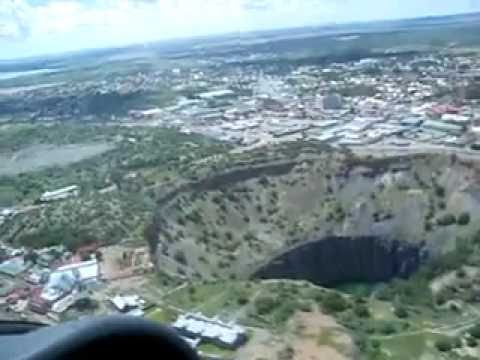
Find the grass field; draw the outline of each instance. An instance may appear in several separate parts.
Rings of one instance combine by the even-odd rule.
[[[442,359],[442,355],[435,347],[435,341],[443,338],[443,336],[429,333],[422,333],[424,334],[419,334],[403,336],[397,336],[391,339],[381,341],[383,350],[390,354],[389,359],[396,360],[416,359],[425,360]]]
[[[218,356],[222,359],[233,359],[234,357],[235,352],[230,350],[221,348],[213,344],[207,343],[203,343],[199,345],[198,350],[199,351],[205,354],[213,355]]]
[[[178,316],[178,312],[170,308],[166,307],[156,307],[147,313],[145,316],[147,319],[159,322],[163,324],[169,324],[176,320],[177,316]]]

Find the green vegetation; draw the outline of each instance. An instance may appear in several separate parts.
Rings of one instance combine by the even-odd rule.
[[[457,223],[460,225],[464,226],[469,224],[470,222],[470,214],[466,212],[463,212],[458,216]]]
[[[454,346],[454,344],[453,340],[445,338],[444,339],[440,339],[435,342],[435,347],[441,352],[447,352],[451,350]]]
[[[90,158],[62,167],[51,167],[14,176],[0,176],[0,205],[31,205],[43,192],[74,184],[80,185],[81,194],[79,198],[50,203],[46,206],[18,216],[4,224],[1,239],[7,242],[36,247],[63,243],[73,248],[90,243],[110,244],[122,241],[143,242],[145,229],[155,207],[156,187],[172,182],[181,182],[183,178],[188,179],[191,174],[191,163],[214,154],[223,154],[228,147],[221,143],[195,135],[185,135],[169,129],[136,127],[132,128],[94,125],[54,124],[49,126],[37,125],[17,125],[5,127],[0,133],[0,152],[13,152],[35,144],[69,145],[87,141],[111,144],[111,150]],[[193,220],[198,221],[198,214],[192,214]]]
[[[398,318],[403,319],[408,317],[409,316],[408,312],[405,308],[401,306],[397,306],[394,311],[395,314]]]
[[[469,334],[475,338],[478,339],[480,339],[480,324],[477,325],[473,327],[474,328],[469,329]]]
[[[441,226],[448,226],[456,223],[456,219],[454,215],[452,214],[447,214],[437,219],[437,224]]]
[[[145,317],[150,320],[157,321],[163,324],[169,324],[176,320],[178,316],[178,312],[168,307],[164,307],[160,308],[157,307],[147,313],[146,313]]]
[[[217,356],[221,358],[222,359],[233,359],[235,354],[234,351],[222,348],[210,343],[201,343],[198,347],[198,351],[203,352],[201,353]]]
[[[322,305],[322,309],[328,313],[335,313],[342,312],[349,308],[349,304],[348,302],[343,296],[336,292],[329,292],[323,299],[321,305]]]

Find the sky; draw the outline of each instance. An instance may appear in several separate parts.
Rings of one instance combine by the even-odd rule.
[[[74,51],[91,48],[101,48],[178,38],[260,30],[359,21],[406,18],[480,11],[480,0],[0,0],[0,59],[8,59]]]

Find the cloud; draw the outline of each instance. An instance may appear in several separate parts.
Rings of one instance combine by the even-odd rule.
[[[2,50],[0,56],[22,56],[40,53],[68,51],[86,48],[122,45],[173,38],[208,35],[229,32],[245,31],[349,21],[422,16],[474,10],[480,10],[479,0],[458,0],[454,2],[445,0],[268,0],[0,0],[0,46]]]
[[[271,6],[270,2],[267,0],[246,0],[242,5],[245,10],[250,11],[263,11],[267,10],[272,7]]]

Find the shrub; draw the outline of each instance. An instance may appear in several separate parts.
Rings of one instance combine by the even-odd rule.
[[[440,339],[435,342],[435,346],[439,352],[447,352],[451,350],[452,348],[452,343],[450,339]]]
[[[432,223],[430,221],[426,221],[424,226],[425,230],[425,231],[430,232],[432,229]]]
[[[386,323],[379,329],[382,334],[385,335],[391,335],[395,333],[396,333],[396,329],[394,325],[391,323]]]
[[[255,308],[257,313],[261,315],[264,315],[269,313],[276,307],[277,303],[274,297],[270,296],[261,296],[255,300]]]
[[[403,319],[408,317],[408,313],[406,309],[404,307],[400,306],[395,308],[394,313],[397,317]]]
[[[355,315],[361,318],[366,318],[370,317],[370,312],[367,306],[360,304],[359,304],[355,306],[354,311]]]
[[[174,258],[177,262],[182,264],[185,265],[187,264],[187,260],[184,252],[182,251],[184,250],[177,250],[174,255]]]
[[[439,306],[441,306],[445,304],[447,300],[445,294],[441,293],[439,293],[436,298],[436,304]]]
[[[474,338],[468,338],[466,342],[468,347],[476,347],[478,344],[477,340]]]
[[[322,306],[325,311],[331,313],[343,312],[344,311],[348,308],[348,302],[344,299],[345,298],[337,293],[331,292],[324,297],[322,301]]]
[[[480,324],[477,324],[469,330],[470,335],[477,339],[480,339]]]
[[[470,222],[470,214],[466,212],[464,212],[460,214],[457,220],[457,223],[460,225],[464,226],[469,224]]]
[[[249,301],[249,299],[244,295],[240,295],[237,299],[237,304],[242,306],[246,305]]]
[[[439,185],[436,185],[435,188],[435,194],[439,197],[444,197],[445,195],[445,188]]]
[[[312,306],[310,302],[304,301],[299,304],[299,309],[303,312],[312,312]]]
[[[456,277],[462,279],[466,277],[466,273],[464,269],[460,269],[456,271]]]
[[[447,214],[437,219],[437,224],[441,226],[448,226],[453,224],[456,223],[456,219],[454,215],[452,214]]]

